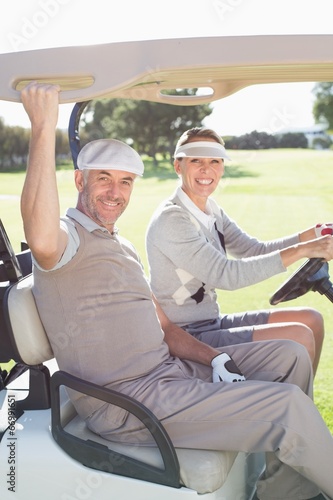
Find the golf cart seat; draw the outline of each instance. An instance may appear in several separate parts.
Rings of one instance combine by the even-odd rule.
[[[247,480],[249,475],[257,474],[262,467],[262,461],[255,456],[242,453],[199,450],[175,449],[164,428],[152,413],[141,404],[131,398],[80,379],[58,370],[53,355],[52,350],[37,311],[32,291],[33,277],[31,273],[14,283],[9,283],[3,297],[3,319],[1,327],[0,349],[0,361],[4,362],[4,357],[1,353],[6,353],[6,358],[14,359],[18,365],[23,366],[30,372],[28,397],[16,403],[19,421],[36,412],[47,411],[51,414],[52,447],[60,446],[71,466],[75,461],[88,467],[110,473],[109,477],[125,476],[161,485],[168,486],[168,498],[181,498],[170,493],[181,495],[192,490],[197,493],[208,494],[207,498],[252,498],[253,482]],[[138,447],[116,444],[101,438],[89,430],[84,421],[76,412],[63,387],[68,387],[122,407],[133,413],[144,422],[156,441],[157,447]],[[24,459],[20,455],[20,471],[23,467]],[[45,365],[53,363],[52,369]]]

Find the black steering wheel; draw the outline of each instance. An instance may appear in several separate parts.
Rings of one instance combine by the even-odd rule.
[[[320,258],[313,258],[306,261],[273,295],[269,301],[271,305],[276,305],[281,302],[292,300],[303,295],[311,290],[316,291],[327,297],[333,303],[333,288],[328,271],[328,263]]]

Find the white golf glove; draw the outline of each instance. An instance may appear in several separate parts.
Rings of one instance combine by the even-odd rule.
[[[226,353],[222,353],[211,360],[211,365],[213,369],[212,377],[214,382],[238,382],[245,381],[246,379],[237,366],[231,357]]]
[[[328,234],[333,235],[333,224],[331,223],[326,223],[324,224],[317,224],[315,228],[316,237],[318,238],[322,236],[324,236]]]

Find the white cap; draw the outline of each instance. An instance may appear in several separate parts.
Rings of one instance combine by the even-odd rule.
[[[78,169],[118,170],[132,173],[137,175],[142,176],[144,171],[144,164],[139,154],[132,148],[128,145],[118,140],[112,139],[99,139],[86,144],[80,151],[77,160]]]
[[[227,154],[225,149],[220,143],[213,141],[193,141],[180,146],[175,150],[174,158],[190,157],[201,158],[219,158],[231,160]]]

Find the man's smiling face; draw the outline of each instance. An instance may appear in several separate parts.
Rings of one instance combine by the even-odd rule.
[[[79,198],[77,208],[94,220],[98,224],[105,227],[112,233],[114,225],[117,220],[126,208],[129,202],[136,176],[135,174],[119,170],[109,170],[87,170],[84,172],[77,170],[75,172],[76,176],[75,180],[77,188],[79,192]]]

